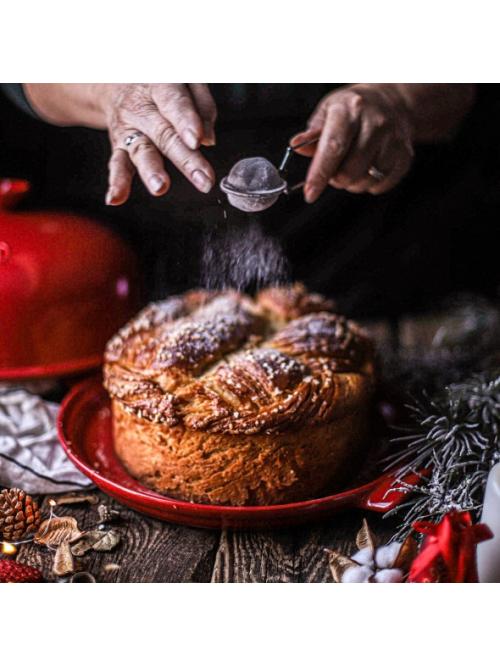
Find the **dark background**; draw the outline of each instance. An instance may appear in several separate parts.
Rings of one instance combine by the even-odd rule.
[[[292,269],[292,278],[306,281],[309,287],[335,295],[350,314],[368,316],[431,308],[453,291],[469,290],[495,297],[500,280],[498,254],[500,198],[500,85],[479,85],[477,102],[452,143],[418,147],[413,171],[395,190],[383,196],[355,195],[330,189],[313,207],[304,204],[300,193],[281,200],[260,218],[266,233],[280,238]],[[26,207],[61,208],[89,213],[114,228],[134,245],[142,261],[145,285],[144,300],[161,297],[199,284],[200,256],[206,234],[224,235],[230,226],[245,229],[246,216],[230,208],[228,221],[223,218],[218,188],[208,195],[200,194],[169,166],[174,181],[170,194],[160,199],[151,198],[137,181],[130,202],[116,209],[104,206],[109,148],[106,133],[86,129],[52,127],[26,114],[0,93],[0,177],[28,177],[34,188]],[[219,105],[218,144],[208,153],[220,179],[239,157],[262,154],[278,163],[290,136],[304,127],[308,115],[323,92],[308,89],[308,84],[297,84],[297,101],[293,104],[280,97],[280,86],[269,87],[269,103],[262,104],[264,85],[241,110],[226,104],[224,86],[214,86],[214,94]],[[305,170],[304,158],[295,158],[297,177]]]

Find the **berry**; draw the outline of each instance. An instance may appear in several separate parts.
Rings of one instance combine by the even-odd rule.
[[[43,581],[42,573],[36,568],[12,560],[4,559],[0,559],[0,583],[37,583]]]

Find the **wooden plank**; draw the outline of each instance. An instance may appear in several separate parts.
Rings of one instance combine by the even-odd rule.
[[[148,518],[121,506],[100,493],[103,502],[122,511],[122,517],[116,526],[122,537],[121,543],[111,552],[99,553],[92,551],[84,557],[74,559],[83,569],[91,572],[99,582],[210,582],[219,536],[217,532],[194,529],[169,524]],[[50,551],[35,544],[31,543],[20,546],[17,556],[17,560],[41,568],[46,579],[52,581],[58,580],[51,572],[53,555]],[[81,530],[90,528],[98,517],[94,507],[83,507],[75,505],[69,507],[57,507],[57,515],[71,515],[77,518]],[[104,570],[107,564],[119,565],[119,569],[111,571]]]
[[[212,578],[212,582],[293,582],[297,577],[293,554],[293,534],[289,531],[260,532],[238,531],[227,530],[222,533],[219,548],[217,552]]]
[[[370,525],[382,543],[387,542],[394,533],[396,528],[394,520],[385,522],[380,516],[353,511],[335,516],[329,524],[269,532],[246,532],[226,531],[222,533],[220,544],[216,555],[212,581],[217,583],[226,582],[257,583],[268,582],[282,583],[289,582],[331,582],[331,577],[326,549],[334,549],[350,555],[355,549],[354,543],[356,534],[361,525],[363,515],[367,515]]]
[[[122,536],[122,543],[114,550],[107,553],[90,553],[75,560],[81,568],[91,572],[99,582],[243,582],[248,583],[331,582],[326,549],[334,549],[350,555],[354,547],[355,536],[364,514],[382,543],[387,542],[395,531],[397,520],[385,521],[378,515],[356,511],[340,514],[325,524],[271,531],[208,531],[172,525],[144,517],[103,497],[103,501],[122,511],[123,519],[116,525]],[[47,581],[59,580],[51,573],[53,553],[32,543],[20,546],[17,560],[41,568]],[[74,515],[82,529],[90,528],[95,521],[95,509],[72,506],[57,509],[58,515]],[[106,564],[120,565],[118,570],[105,571]]]

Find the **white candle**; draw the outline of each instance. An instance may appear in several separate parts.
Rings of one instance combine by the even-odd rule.
[[[486,524],[490,528],[493,533],[493,538],[483,542],[478,545],[477,558],[479,581],[482,583],[487,583],[500,582],[500,462],[491,469],[488,477],[481,520],[481,522]]]

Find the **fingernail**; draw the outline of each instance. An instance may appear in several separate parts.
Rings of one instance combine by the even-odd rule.
[[[186,144],[190,149],[195,150],[198,148],[199,144],[198,139],[194,132],[192,130],[188,129],[183,132],[183,139]]]
[[[205,146],[214,146],[216,143],[215,135],[213,127],[210,123],[204,123],[204,142],[203,142]]]
[[[304,198],[307,203],[314,203],[319,197],[322,191],[318,187],[310,185],[306,185],[304,188]]]
[[[112,187],[107,193],[105,199],[106,206],[107,205],[113,205],[116,196],[116,192]]]
[[[200,191],[204,193],[208,193],[211,189],[213,185],[212,181],[205,173],[200,170],[195,170],[192,174],[192,181]]]
[[[301,142],[305,133],[306,132],[302,132],[298,134],[297,134],[290,139],[289,145],[293,148],[293,147]]]
[[[156,193],[160,192],[163,188],[165,184],[165,183],[164,179],[160,176],[156,174],[154,174],[149,180],[150,187],[153,192]]]

